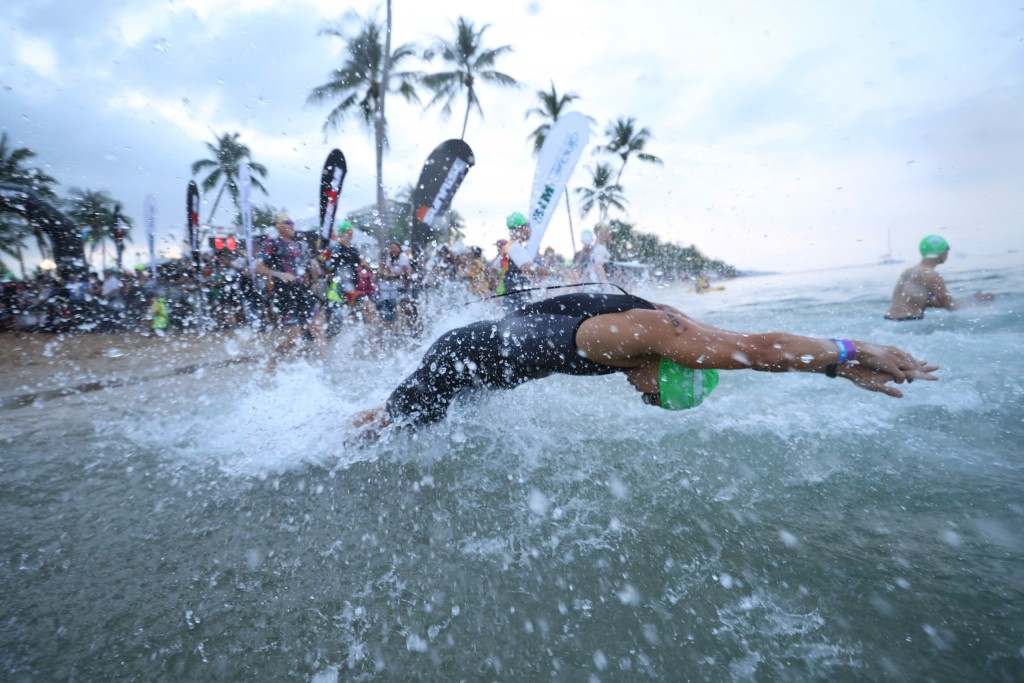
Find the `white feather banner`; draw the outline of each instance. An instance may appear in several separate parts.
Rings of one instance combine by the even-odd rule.
[[[529,204],[530,209],[529,216],[531,236],[526,248],[532,258],[536,256],[542,239],[566,186],[589,139],[589,123],[587,117],[577,112],[571,112],[562,116],[552,124],[540,152]]]

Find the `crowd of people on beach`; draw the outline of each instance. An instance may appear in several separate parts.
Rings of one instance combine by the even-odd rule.
[[[525,249],[532,233],[525,215],[515,211],[507,217],[508,237],[496,240],[496,253],[488,259],[481,247],[464,245],[461,241],[442,245],[417,259],[409,248],[393,240],[382,253],[373,241],[360,250],[353,246],[354,227],[347,219],[339,222],[329,241],[321,245],[316,233],[298,233],[291,218],[281,214],[274,223],[277,236],[259,239],[252,271],[244,254],[224,249],[195,255],[195,261],[177,260],[161,263],[155,271],[141,264],[129,271],[113,267],[88,273],[43,271],[19,281],[11,272],[3,278],[0,302],[0,331],[70,333],[139,331],[148,334],[210,329],[229,329],[245,325],[289,330],[289,340],[282,352],[302,338],[312,339],[321,348],[347,324],[362,323],[375,339],[384,334],[418,335],[422,327],[417,302],[432,292],[459,291],[462,295],[482,299],[493,297],[508,311],[528,300],[527,289],[585,283],[636,284],[628,270],[614,270],[608,246],[612,231],[605,225],[580,232],[581,246],[571,261],[560,258],[550,246],[533,257]],[[930,235],[921,241],[922,262],[903,272],[894,290],[892,303],[885,317],[891,320],[921,320],[927,308],[955,309],[992,300],[992,294],[978,292],[966,299],[955,299],[936,270],[948,258],[949,246],[940,236]],[[696,292],[708,290],[708,280],[702,272],[696,276]]]
[[[33,277],[19,280],[8,272],[2,283],[2,297],[0,301],[0,330],[22,332],[81,333],[88,332],[117,332],[152,327],[152,309],[166,287],[158,290],[148,270],[140,268],[130,273],[107,267],[102,273],[90,272],[82,274],[72,271],[61,276],[41,271]],[[165,276],[171,276],[171,269],[164,267]]]
[[[648,404],[675,410],[697,406],[718,383],[718,370],[802,371],[847,379],[861,388],[900,398],[902,392],[891,384],[934,379],[937,367],[894,347],[843,338],[822,340],[781,332],[750,334],[721,329],[693,319],[677,309],[605,287],[565,294],[534,296],[537,291],[580,283],[610,285],[607,227],[582,234],[583,247],[570,263],[561,261],[550,248],[535,257],[528,249],[532,229],[525,215],[515,211],[507,217],[508,237],[496,241],[497,255],[486,261],[481,248],[444,244],[429,254],[415,254],[396,241],[364,254],[353,245],[353,225],[342,220],[324,244],[316,234],[298,235],[293,219],[282,213],[275,221],[276,236],[261,239],[255,259],[221,251],[197,260],[191,268],[178,261],[152,273],[140,267],[130,276],[113,269],[83,277],[71,272],[61,281],[43,274],[28,282],[4,279],[2,318],[5,329],[62,332],[112,332],[143,328],[146,333],[164,335],[170,329],[230,328],[243,325],[276,330],[268,356],[268,370],[295,347],[307,344],[320,359],[328,355],[328,339],[346,325],[361,324],[373,342],[385,335],[419,337],[425,327],[420,317],[421,303],[435,292],[496,300],[495,317],[446,332],[429,347],[419,368],[393,392],[386,403],[355,416],[352,425],[371,435],[392,424],[414,425],[441,419],[456,396],[479,388],[505,389],[552,374],[597,375],[622,371]],[[955,310],[994,299],[992,294],[979,292],[969,299],[953,298],[936,268],[947,260],[951,248],[944,238],[930,234],[920,242],[921,262],[901,273],[886,318],[893,321],[920,320],[928,308]]]
[[[88,273],[40,271],[33,277],[18,280],[11,272],[4,277],[0,313],[0,331],[67,333],[140,332],[154,334],[247,326],[285,329],[291,339],[282,352],[304,337],[322,345],[349,323],[363,324],[370,335],[394,334],[417,335],[421,329],[419,298],[449,291],[481,299],[505,294],[506,283],[512,290],[587,282],[630,284],[630,274],[614,272],[606,245],[611,232],[603,226],[581,233],[582,246],[571,261],[560,258],[551,247],[521,263],[526,277],[508,254],[518,255],[530,233],[510,224],[510,237],[496,240],[494,256],[485,255],[483,248],[457,241],[416,257],[408,247],[392,240],[382,254],[375,242],[365,245],[362,251],[353,246],[354,226],[347,220],[340,221],[328,242],[321,244],[317,234],[297,232],[290,217],[281,214],[275,222],[276,235],[255,240],[253,269],[240,249],[222,249],[197,254],[194,261],[183,259],[160,263],[155,270],[140,264],[130,271],[114,267]]]

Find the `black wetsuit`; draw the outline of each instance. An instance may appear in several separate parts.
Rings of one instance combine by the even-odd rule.
[[[393,421],[400,424],[419,424],[437,421],[443,418],[455,397],[465,390],[476,388],[512,388],[524,382],[557,373],[575,375],[602,375],[617,372],[617,368],[583,358],[578,351],[575,340],[576,331],[585,320],[598,315],[637,309],[655,309],[654,305],[642,298],[623,294],[570,294],[524,305],[500,320],[478,322],[444,333],[428,350],[416,371],[400,384],[387,401],[387,412]]]
[[[359,251],[353,247],[338,243],[333,243],[330,248],[328,257],[325,264],[327,273],[338,281],[338,290],[345,292],[355,291],[359,278],[358,271],[360,264],[360,258]]]
[[[530,279],[516,264],[510,257],[503,280],[505,294],[502,300],[506,310],[511,315],[528,300],[529,295],[525,292],[530,286]]]

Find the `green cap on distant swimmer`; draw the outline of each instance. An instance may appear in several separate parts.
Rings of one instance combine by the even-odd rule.
[[[938,256],[949,250],[949,246],[947,242],[943,237],[936,235],[929,235],[920,241],[919,249],[923,258],[928,258]]]
[[[509,230],[514,230],[527,225],[528,221],[526,217],[523,213],[517,211],[508,215],[506,223]]]
[[[701,404],[706,396],[712,392],[719,382],[719,372],[715,369],[702,370],[689,368],[679,365],[664,357],[659,362],[658,375],[661,407],[670,410],[682,410],[692,408]]]

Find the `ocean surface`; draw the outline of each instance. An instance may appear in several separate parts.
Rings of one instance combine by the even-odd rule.
[[[431,301],[431,326],[424,338],[374,352],[357,328],[343,331],[325,368],[303,360],[283,363],[274,376],[245,363],[50,400],[0,411],[0,681],[27,681],[1022,681],[1024,676],[1024,257],[970,258],[955,254],[941,272],[958,295],[982,288],[999,295],[993,305],[900,324],[881,319],[903,264],[745,278],[725,283],[726,290],[699,295],[680,286],[633,290],[723,328],[846,337],[895,344],[940,365],[941,382],[915,382],[900,401],[819,375],[727,372],[713,395],[697,410],[677,414],[645,406],[621,376],[546,379],[460,403],[440,425],[370,443],[352,443],[347,417],[384,400],[439,332],[495,313],[492,304]]]

